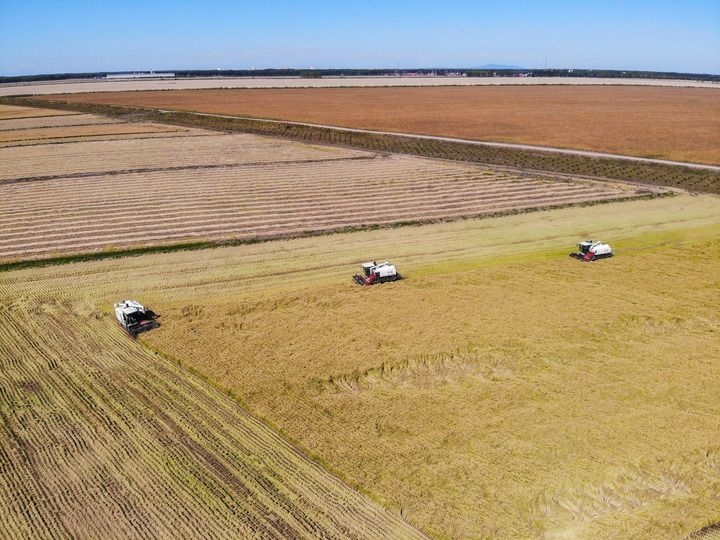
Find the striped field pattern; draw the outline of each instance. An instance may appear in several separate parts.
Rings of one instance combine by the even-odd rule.
[[[123,172],[93,174],[92,170],[123,166],[119,161],[132,154],[132,141],[110,141],[63,145],[25,165],[15,152],[9,156],[19,165],[2,171],[0,207],[0,259],[39,258],[47,255],[202,240],[273,238],[352,227],[450,219],[630,197],[634,191],[598,183],[536,178],[474,166],[403,156],[387,156],[333,149],[327,151],[304,145],[279,143],[246,135],[238,135],[142,141],[151,157],[128,157]],[[50,176],[54,165],[63,159],[63,149],[73,153],[72,159],[57,168],[72,173],[58,177]],[[84,145],[110,149],[107,155],[89,150],[82,154]],[[124,148],[114,154],[113,147]]]
[[[385,510],[316,465],[261,422],[240,409],[234,401],[177,366],[144,349],[121,331],[110,314],[95,307],[83,287],[77,287],[77,274],[68,275],[64,284],[37,281],[38,276],[5,275],[0,277],[0,537],[12,539],[71,538],[425,538],[398,515]]]

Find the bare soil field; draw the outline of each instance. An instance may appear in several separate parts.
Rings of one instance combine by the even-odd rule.
[[[0,537],[5,539],[78,538],[358,538],[424,538],[398,515],[389,512],[335,478],[241,408],[226,395],[142,347],[123,333],[108,310],[98,308],[96,295],[105,293],[79,278],[89,267],[74,268],[67,274],[32,272],[0,275]]]
[[[67,95],[51,98],[63,101],[121,105],[267,118],[376,130],[423,134],[586,150],[699,163],[720,164],[720,149],[716,143],[720,129],[720,92],[713,89],[634,87],[581,87],[538,86],[534,87],[393,88],[192,90],[181,91],[94,93]]]
[[[720,386],[717,297],[720,200],[714,196],[680,196],[497,218],[287,240],[193,252],[179,252],[0,273],[0,370],[4,436],[0,438],[0,535],[56,535],[66,527],[77,536],[130,535],[138,528],[137,536],[228,535],[223,527],[238,516],[250,516],[232,532],[274,536],[287,535],[286,524],[304,532],[300,516],[316,516],[324,506],[325,537],[399,537],[382,514],[364,529],[370,506],[317,479],[316,469],[292,455],[220,395],[173,365],[193,369],[288,435],[341,476],[439,538],[680,538],[720,519],[717,509],[720,413],[717,398]],[[161,313],[162,326],[133,343],[123,339],[110,314],[112,302],[131,293]],[[391,258],[406,278],[400,282],[363,290],[349,280],[361,260]],[[585,265],[566,257],[576,241],[588,235],[612,242],[616,258]],[[271,509],[272,520],[260,518],[259,501]],[[353,528],[338,533],[338,522]],[[157,522],[173,529],[150,529]],[[594,291],[603,302],[590,303]],[[161,520],[171,510],[175,520]]]
[[[189,241],[271,238],[352,227],[458,218],[536,208],[632,197],[638,193],[632,188],[587,182],[525,177],[486,169],[403,156],[331,158],[318,150],[316,160],[153,171],[15,182],[8,181],[0,187],[0,259],[12,259]]]
[[[74,80],[0,84],[0,96],[64,94],[69,93],[150,90],[188,89],[249,88],[322,88],[345,87],[414,87],[481,86],[622,86],[683,87],[720,89],[720,83],[705,81],[660,79],[577,78],[547,77],[326,77],[319,79],[280,77],[215,77],[211,78],[187,78],[156,80]]]

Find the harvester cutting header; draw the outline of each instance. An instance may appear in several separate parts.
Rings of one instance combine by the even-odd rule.
[[[353,276],[353,280],[359,285],[363,286],[367,285],[371,285],[394,281],[401,279],[400,275],[397,271],[395,266],[386,261],[379,264],[375,261],[363,263],[361,266],[363,271],[362,275],[357,274]]]

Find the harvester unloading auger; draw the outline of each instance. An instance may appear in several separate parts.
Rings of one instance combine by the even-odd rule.
[[[362,263],[363,275],[355,274],[352,279],[359,285],[364,286],[377,284],[394,281],[401,279],[400,275],[397,271],[395,266],[386,261],[379,264],[375,261]]]
[[[594,261],[600,259],[612,257],[613,255],[612,249],[610,245],[599,241],[586,240],[578,243],[578,252],[571,253],[570,256],[579,260],[586,262]]]
[[[140,333],[160,326],[157,316],[153,311],[133,300],[124,300],[124,301],[114,304],[114,308],[117,320],[130,336],[135,337]]]

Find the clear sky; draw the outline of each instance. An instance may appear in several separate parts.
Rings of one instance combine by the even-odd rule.
[[[309,0],[304,1],[272,0],[240,1],[100,0],[0,0],[0,75],[98,71],[285,67],[356,68],[474,67],[489,64],[507,64],[530,68],[547,67],[629,69],[720,73],[720,0],[585,0],[507,1]]]

